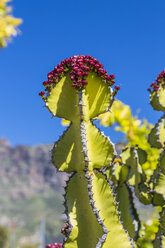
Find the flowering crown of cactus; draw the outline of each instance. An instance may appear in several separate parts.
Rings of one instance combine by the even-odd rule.
[[[54,70],[48,73],[48,80],[43,82],[43,84],[45,87],[45,91],[50,92],[52,88],[55,84],[59,82],[62,77],[69,73],[69,77],[70,77],[72,83],[72,87],[79,90],[84,88],[88,83],[87,78],[89,74],[89,72],[93,72],[97,73],[97,75],[106,80],[106,81],[109,85],[113,85],[115,83],[114,78],[116,77],[112,74],[108,76],[107,71],[103,69],[103,65],[96,59],[92,57],[89,55],[83,56],[85,55],[76,55],[69,58],[68,58],[59,63],[54,69]],[[43,97],[44,93],[42,90],[39,94]],[[119,87],[119,86],[115,87],[118,91]]]

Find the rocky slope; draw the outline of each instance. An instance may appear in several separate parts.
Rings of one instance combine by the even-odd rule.
[[[7,140],[3,139],[0,139],[0,182],[1,188],[0,190],[5,190],[9,197],[13,199],[21,199],[32,196],[38,192],[48,192],[50,188],[60,192],[64,183],[65,174],[57,173],[55,167],[51,163],[51,146],[42,145],[34,146],[25,146],[19,145],[15,147],[11,147]]]
[[[63,201],[62,193],[65,182],[66,176],[64,173],[57,173],[55,167],[50,163],[51,157],[50,149],[53,147],[44,145],[32,146],[25,146],[19,145],[13,148],[6,139],[0,139],[0,195],[1,193],[0,202],[0,224],[4,225],[10,228],[12,222],[14,221],[16,226],[16,235],[18,243],[23,237],[29,237],[36,236],[35,233],[38,233],[40,228],[40,224],[43,219],[46,219],[46,229],[48,242],[54,241],[62,238],[60,237],[55,237],[60,233],[60,229],[62,224],[60,217],[63,211],[62,201]]]

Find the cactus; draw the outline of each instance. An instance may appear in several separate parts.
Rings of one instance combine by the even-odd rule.
[[[89,56],[74,56],[61,62],[53,71],[48,74],[48,81],[43,82],[47,93],[46,97],[43,91],[39,93],[45,102],[46,106],[53,115],[71,121],[70,125],[61,138],[55,145],[52,154],[52,161],[59,171],[64,171],[72,174],[67,182],[65,198],[66,211],[70,228],[63,244],[64,247],[84,247],[88,248],[101,247],[105,248],[110,246],[123,247],[132,247],[131,241],[124,229],[120,221],[116,202],[113,190],[103,170],[111,164],[115,155],[115,150],[113,145],[108,138],[103,135],[94,125],[92,121],[95,117],[109,109],[119,88],[116,86],[114,92],[111,87],[114,83],[114,75],[108,75],[99,61]],[[119,236],[122,241],[119,245]]]
[[[152,247],[165,247],[165,208],[164,204],[165,194],[165,152],[164,147],[165,143],[165,115],[151,131],[148,139],[153,149],[159,149],[160,158],[157,164],[152,167],[155,169],[151,178],[145,172],[143,168],[148,161],[147,152],[137,145],[124,147],[120,156],[117,155],[114,146],[108,138],[94,125],[93,121],[100,115],[109,111],[114,101],[114,98],[120,88],[119,86],[112,87],[115,83],[113,74],[108,75],[99,61],[90,56],[77,55],[64,60],[48,74],[48,80],[43,82],[46,90],[39,93],[53,117],[63,118],[69,122],[69,126],[60,139],[56,142],[52,151],[52,162],[59,172],[65,172],[70,175],[65,188],[64,203],[67,219],[66,226],[60,231],[65,235],[62,247],[67,248],[114,248],[148,247],[143,245],[144,235],[143,229],[145,225],[138,207],[138,202],[144,206],[153,206],[154,211],[159,207],[158,217],[154,223],[154,230],[149,231],[153,234],[148,239],[148,243],[152,243]],[[155,110],[165,111],[165,103],[163,93],[165,96],[165,71],[158,76],[156,83],[152,83],[150,91],[150,98],[151,104]]]

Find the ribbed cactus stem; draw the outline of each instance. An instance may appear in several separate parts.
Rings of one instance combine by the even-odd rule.
[[[118,204],[115,199],[115,195],[111,186],[108,181],[106,174],[103,173],[103,169],[112,165],[115,154],[114,146],[106,136],[91,122],[100,114],[108,111],[113,102],[114,97],[120,88],[116,86],[114,92],[111,87],[114,83],[114,74],[108,75],[99,61],[89,55],[85,56],[81,55],[79,56],[74,56],[63,61],[48,74],[48,81],[44,81],[46,95],[42,92],[39,93],[52,115],[69,120],[71,123],[61,138],[54,146],[52,153],[52,161],[59,171],[64,171],[68,173],[72,173],[67,183],[66,188],[65,199],[66,213],[68,217],[68,228],[63,227],[62,231],[66,236],[63,243],[63,248],[127,248],[134,247],[132,242],[120,221],[120,214],[118,211]]]

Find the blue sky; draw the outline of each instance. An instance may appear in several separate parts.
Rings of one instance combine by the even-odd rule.
[[[131,106],[134,115],[140,109],[139,118],[146,117],[151,123],[156,123],[161,114],[153,110],[149,103],[149,96],[146,89],[154,80],[159,72],[165,68],[165,1],[161,0],[157,1],[153,0],[106,0],[99,1],[88,0],[78,1],[74,0],[66,1],[48,0],[44,1],[24,0],[14,0],[12,4],[14,8],[13,15],[23,19],[23,24],[20,26],[21,34],[10,43],[7,48],[0,51],[0,83],[1,87],[0,102],[1,106],[0,111],[0,137],[5,137],[14,145],[20,144],[33,145],[42,143],[46,144],[55,141],[64,129],[60,124],[60,120],[56,118],[52,119],[50,113],[43,107],[43,103],[37,93],[43,89],[42,82],[46,79],[47,73],[53,69],[61,60],[76,54],[89,54],[96,58],[102,63],[109,74],[113,73],[116,77],[116,82],[121,88],[118,94],[118,99]],[[106,134],[110,134],[112,141],[117,142],[120,137],[110,129],[106,129]]]

